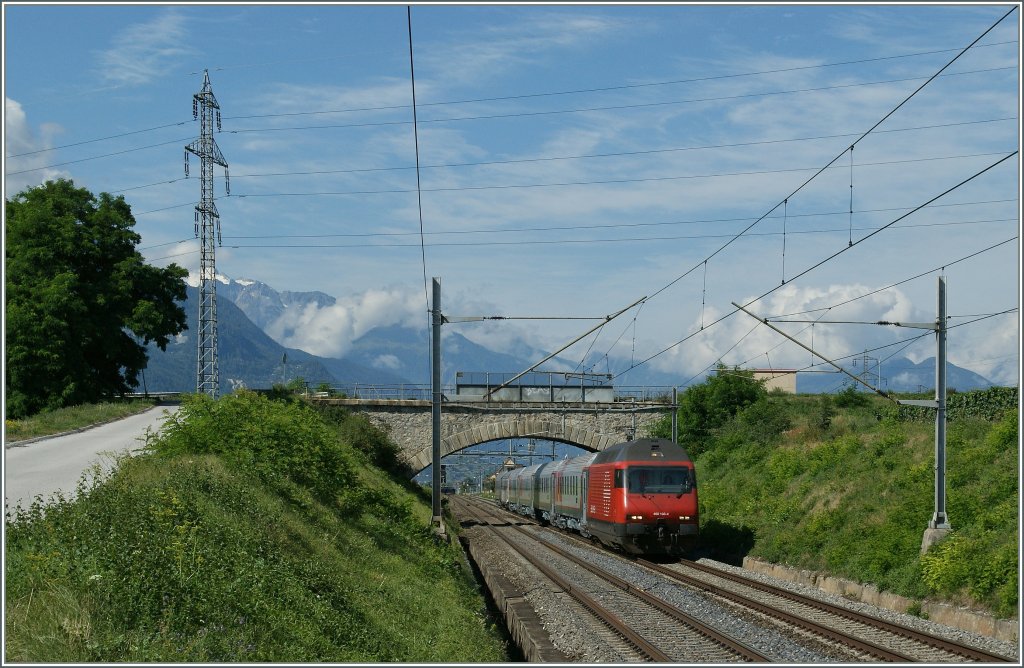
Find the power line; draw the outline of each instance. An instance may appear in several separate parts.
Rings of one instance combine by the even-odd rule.
[[[676,152],[769,145],[783,143],[832,139],[856,136],[855,133],[828,135],[707,145],[586,154],[563,156],[547,156],[501,160],[421,165],[420,169],[433,169],[490,166],[615,157],[624,157]],[[416,169],[415,165],[406,166],[352,168],[332,170],[321,170],[261,173],[236,175],[234,179],[245,178],[254,178],[340,174],[354,174],[399,171],[406,171]],[[1018,121],[1017,117],[1002,118],[929,125],[877,131],[881,133],[891,133],[944,128],[1007,121]],[[115,193],[161,185],[171,184],[183,179],[174,179],[125,188],[115,189],[109,192]]]
[[[817,169],[815,177],[831,167],[831,164],[823,168],[807,167],[705,174],[597,180],[523,184],[508,184],[473,186],[459,186],[428,188],[337,191],[295,192],[267,193],[244,193],[234,195],[240,198],[257,197],[336,196],[391,194],[407,194],[423,192],[460,192],[484,190],[500,190],[624,184],[629,183],[646,183],[711,178],[718,178],[804,172]],[[1003,154],[1000,151],[991,153],[969,154],[862,163],[860,167],[867,167],[984,157]],[[814,176],[796,190],[798,191],[807,185]],[[767,214],[754,223],[767,217]],[[773,213],[778,204],[769,213]]]
[[[459,230],[424,232],[426,236],[483,234],[503,234],[527,232],[576,231],[589,231],[601,229],[656,227],[718,223],[747,222],[751,217],[704,219],[676,221],[626,223],[611,223],[607,224],[589,223],[578,225]],[[415,236],[418,232],[406,232],[338,233],[312,234],[235,235],[227,238],[236,239],[351,238],[355,237],[362,238]],[[971,206],[1016,202],[1016,199],[1004,199],[942,204],[934,204],[932,208]],[[790,219],[801,217],[807,218],[846,215],[846,211],[816,212],[789,215]],[[857,210],[854,213],[876,213],[908,210],[913,207],[904,206]],[[771,216],[768,218],[781,218],[778,216]]]
[[[703,235],[680,235],[645,237],[629,237],[586,239],[526,240],[515,240],[503,241],[499,240],[456,242],[430,242],[425,244],[430,247],[524,246],[539,245],[556,245],[662,241],[729,238],[732,234],[705,234]],[[227,237],[231,248],[415,248],[420,247],[422,243],[392,243],[304,244],[232,244],[231,239],[247,237]],[[1018,221],[1016,218],[967,221],[936,223],[922,223],[903,225],[898,229],[907,229],[923,227],[942,227]],[[787,234],[821,234],[846,232],[848,228],[839,228],[812,230],[791,231]],[[758,232],[745,235],[749,237],[761,237],[780,236],[782,232]],[[871,230],[876,232],[886,228],[882,227],[854,227],[859,231]],[[318,235],[310,235],[314,238],[322,238]],[[433,234],[446,234],[440,231]]]
[[[631,84],[561,91],[529,93],[486,98],[420,103],[420,107],[449,105],[577,94],[651,87],[771,74],[899,59],[952,52],[957,49],[937,50],[855,60],[741,73],[637,84]],[[188,124],[190,120],[185,120],[66,144],[48,148],[8,155],[8,158],[20,157],[153,131]],[[223,120],[232,120],[371,111],[391,110],[404,108],[408,105],[391,105],[387,106],[267,114],[224,116]],[[350,54],[313,58],[280,60],[267,63],[241,64],[207,69],[214,71],[252,67],[262,67],[279,63],[320,61],[347,58]],[[1014,44],[1017,40],[1012,40],[975,46],[981,48]],[[198,72],[189,72],[188,76],[202,74]],[[368,52],[383,53],[386,51]]]
[[[490,97],[420,103],[420,107],[453,105],[486,102],[490,102],[602,92],[712,81],[733,78],[756,76],[863,63],[953,52],[958,49],[945,49],[933,51],[822,64],[773,69],[752,72],[728,74],[635,84],[628,84],[558,91],[527,93]],[[282,117],[375,111],[385,111],[406,108],[407,105],[383,105],[381,106],[280,113],[224,117],[231,120],[259,118]],[[1016,40],[1000,42],[977,46],[977,48],[1015,44]]]
[[[906,78],[798,89],[784,90],[682,100],[604,106],[570,109],[537,111],[427,119],[419,119],[420,123],[458,122],[533,117],[603,111],[618,111],[632,109],[649,108],[707,102],[718,102],[767,96],[818,92],[866,86],[919,81],[922,77]],[[370,122],[301,126],[293,126],[258,128],[246,128],[225,131],[234,134],[261,132],[295,131],[408,125],[411,121],[374,121]],[[996,68],[991,68],[940,75],[946,77],[1010,70],[1016,71],[1016,65]],[[926,85],[938,75],[932,75],[922,86]]]
[[[189,140],[190,136],[173,140],[145,146],[128,149],[90,157],[56,163],[45,166],[9,172],[5,173],[10,176],[62,166],[94,160],[102,158],[115,156],[124,154],[173,144],[177,144]]]

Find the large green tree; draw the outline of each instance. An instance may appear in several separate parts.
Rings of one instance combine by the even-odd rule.
[[[708,448],[716,431],[744,409],[767,397],[767,392],[762,383],[754,379],[753,372],[735,367],[730,369],[719,362],[715,374],[709,375],[703,383],[689,387],[679,396],[678,425],[680,441],[691,455],[699,454]],[[671,436],[671,422],[669,417],[655,425],[651,435],[665,437]]]
[[[172,263],[166,269],[148,265],[136,248],[142,238],[133,230],[135,220],[124,198],[102,193],[98,196],[63,179],[25,190],[5,202],[6,389],[7,415],[14,418],[47,409],[107,399],[131,391],[148,359],[144,347],[153,341],[164,350],[171,337],[186,329],[186,315],[177,302],[186,298],[185,269]]]

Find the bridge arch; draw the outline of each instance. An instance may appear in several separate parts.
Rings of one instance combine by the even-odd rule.
[[[598,452],[610,446],[625,440],[626,434],[613,434],[601,433],[590,428],[576,424],[567,424],[561,420],[550,420],[525,418],[478,422],[466,429],[443,437],[441,441],[441,457],[449,455],[470,447],[491,441],[513,438],[537,438],[570,444],[594,452]],[[409,463],[418,473],[431,464],[432,454],[432,447],[428,445],[409,456]]]
[[[649,435],[651,427],[671,407],[667,404],[652,402],[586,404],[511,402],[455,402],[443,404],[441,420],[441,457],[485,442],[513,438],[534,438],[565,443],[596,452],[628,439],[631,433],[639,437]],[[318,399],[317,403],[342,406],[363,413],[372,423],[385,430],[399,448],[402,461],[416,474],[431,465],[432,437],[431,402],[420,400],[380,400],[337,398]]]

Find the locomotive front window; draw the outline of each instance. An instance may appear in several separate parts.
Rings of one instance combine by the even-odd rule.
[[[627,493],[667,493],[680,494],[689,492],[692,488],[692,478],[688,467],[628,467],[627,472]]]

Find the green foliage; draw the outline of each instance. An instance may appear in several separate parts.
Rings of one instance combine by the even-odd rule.
[[[713,439],[715,432],[729,421],[741,410],[768,396],[763,384],[753,379],[753,371],[741,371],[738,367],[731,370],[719,363],[715,374],[708,377],[703,383],[689,387],[679,397],[678,425],[680,442],[684,444],[690,454],[695,455],[707,450]],[[652,435],[658,437],[670,436],[670,419],[664,419],[652,431]]]
[[[819,397],[818,408],[813,425],[816,428],[821,432],[826,432],[832,427],[832,420],[835,416],[836,412],[834,407],[839,402],[833,402],[832,398],[826,394],[821,394]]]
[[[951,392],[947,397],[947,422],[953,422],[971,419],[980,419],[992,421],[998,421],[1007,410],[1019,410],[1019,393],[1017,387],[993,387],[985,389],[959,393]],[[935,410],[914,406],[897,406],[889,409],[889,414],[897,419],[905,421],[914,421],[935,422]]]
[[[753,405],[717,430],[708,449],[697,457],[703,545],[719,557],[736,562],[745,554],[877,585],[882,589],[913,598],[938,597],[988,608],[1001,617],[1015,616],[1018,602],[1018,412],[1010,409],[997,424],[969,417],[949,425],[947,454],[947,510],[955,532],[924,556],[920,555],[921,536],[933,514],[933,425],[873,417],[871,405],[837,410],[830,431],[816,431],[818,399],[772,397],[771,402],[784,402],[794,423],[792,431],[805,437],[765,440],[764,420],[751,420],[752,415],[765,415],[766,407]]]
[[[784,432],[792,428],[792,421],[785,401],[776,399],[761,398],[738,412],[736,416],[736,420],[754,442],[764,445],[772,443]]]
[[[414,474],[400,458],[401,452],[397,445],[389,439],[385,431],[369,422],[363,415],[352,413],[344,407],[315,404],[313,408],[325,422],[335,427],[342,440],[348,443],[364,454],[373,466],[401,477],[410,478]]]
[[[835,394],[834,402],[837,407],[844,408],[854,408],[866,406],[869,402],[868,396],[863,392],[859,391],[855,385],[847,385],[840,391]]]
[[[174,264],[162,269],[147,264],[136,248],[141,239],[132,229],[135,221],[124,198],[103,193],[98,197],[64,179],[27,189],[5,203],[6,370],[6,414],[18,418],[46,409],[94,402],[122,395],[137,385],[137,376],[147,363],[145,346],[154,341],[161,349],[186,326],[185,313],[175,302],[184,298],[186,270]]]
[[[216,400],[204,394],[187,395],[178,411],[166,421],[158,436],[150,440],[149,447],[158,455],[164,457],[210,454],[222,456],[225,460],[274,484],[289,480],[308,488],[322,500],[330,500],[350,487],[354,476],[351,462],[334,434],[309,406],[297,400],[275,401],[250,391],[243,390]]]
[[[429,530],[430,509],[407,486],[365,463],[365,455],[335,436],[346,415],[328,425],[300,401],[274,402],[247,392],[217,400],[191,396],[182,407],[184,414],[150,442],[155,454],[122,459],[110,477],[81,482],[74,501],[63,499],[8,514],[6,536],[6,657],[11,661],[55,663],[231,662],[294,663],[340,662],[490,663],[508,660],[484,615],[484,602],[460,567],[459,547],[437,542]],[[344,500],[330,493],[332,484],[345,486]],[[280,462],[279,475],[266,465]]]

